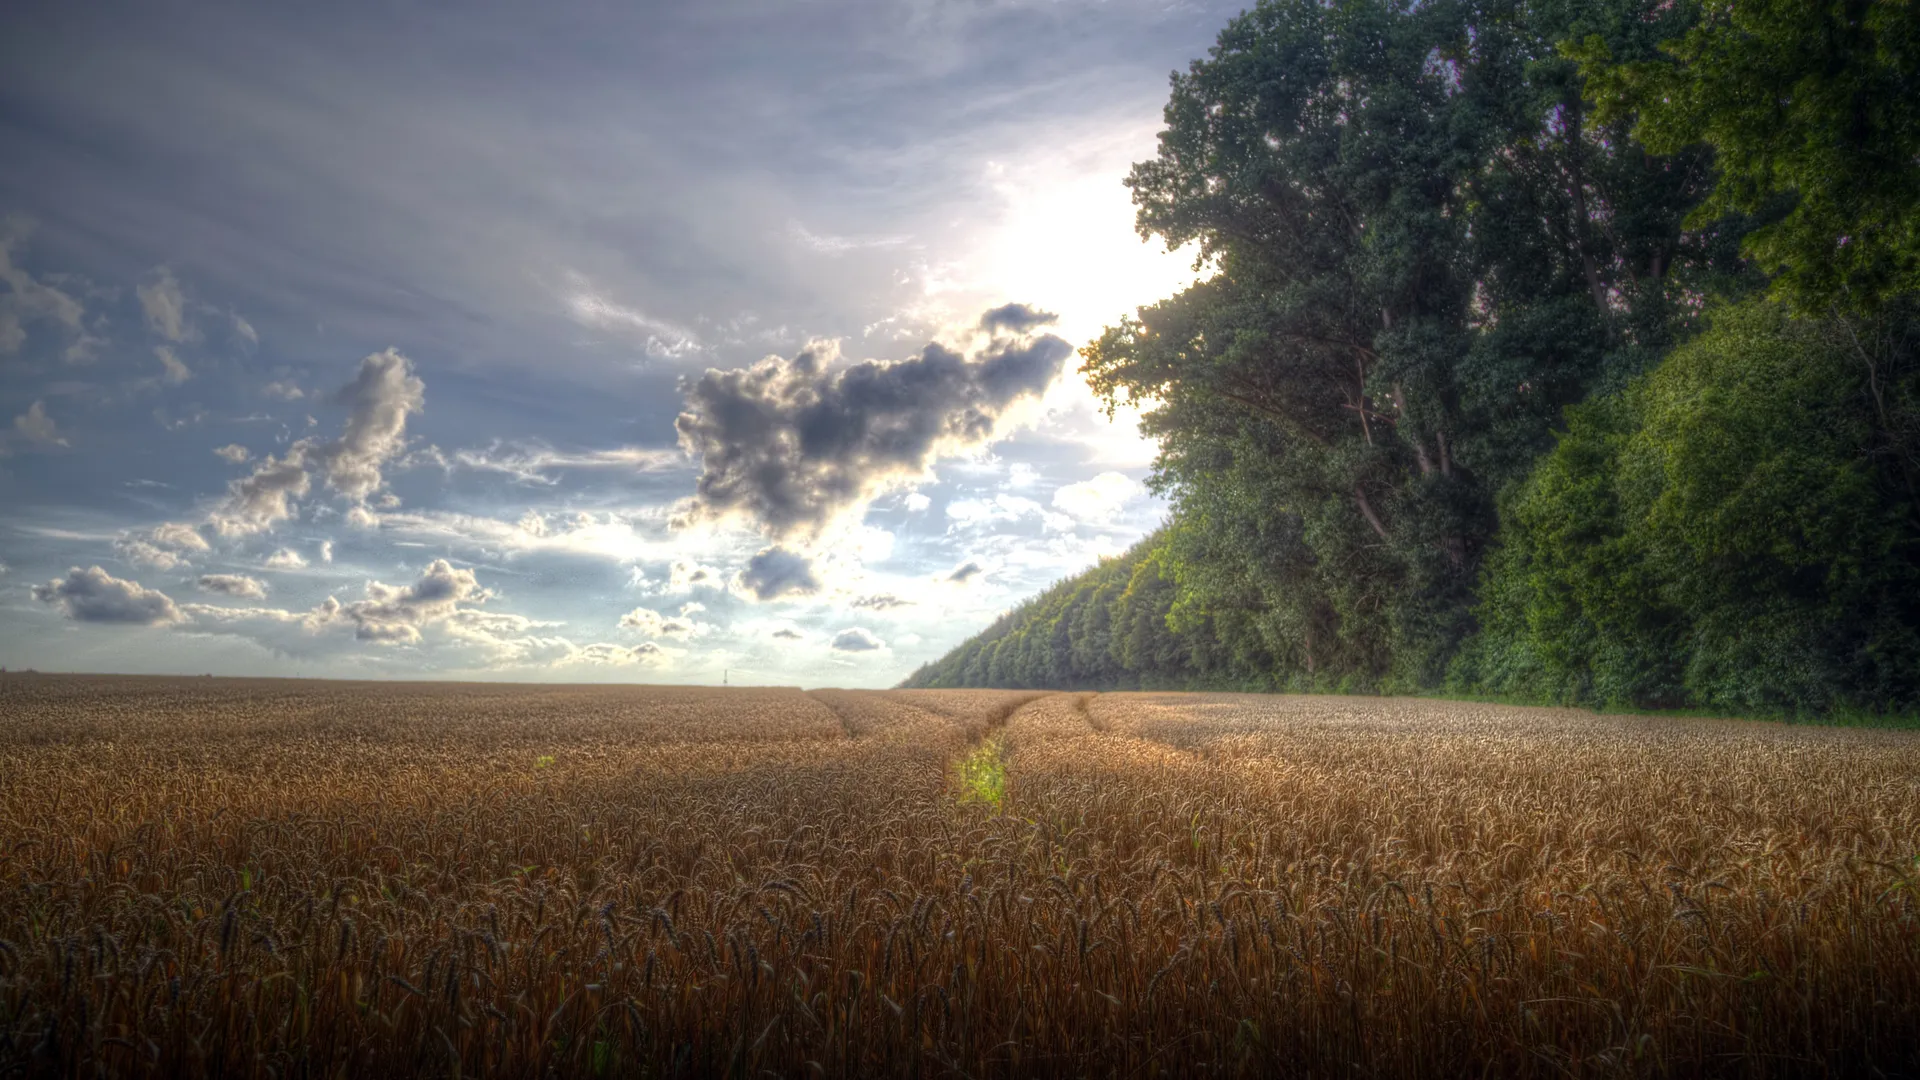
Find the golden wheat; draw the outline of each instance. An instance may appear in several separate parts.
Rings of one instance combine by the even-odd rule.
[[[1847,1075],[1920,1069],[1920,739],[1908,734],[1378,699],[419,685],[9,676],[0,682],[0,1074],[446,1075],[1541,1075]]]

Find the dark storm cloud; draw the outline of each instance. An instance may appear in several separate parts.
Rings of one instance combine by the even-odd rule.
[[[33,587],[32,594],[37,601],[59,608],[70,618],[80,622],[156,625],[180,621],[181,614],[173,600],[161,592],[143,587],[136,582],[114,578],[97,565],[86,569],[71,568],[66,577]]]
[[[788,640],[801,640],[804,636],[796,631],[784,628],[774,632],[771,636],[777,639]]]
[[[750,559],[738,578],[739,587],[757,600],[764,602],[787,596],[808,595],[819,591],[821,584],[811,561],[803,555],[781,548],[775,547],[761,550]]]
[[[1064,340],[1050,334],[1001,342],[971,359],[935,343],[903,361],[868,361],[836,369],[834,346],[819,342],[790,359],[772,356],[748,368],[708,371],[686,387],[685,408],[676,421],[682,448],[703,460],[690,519],[746,519],[776,539],[813,540],[840,517],[863,509],[868,501],[891,486],[920,478],[939,456],[977,448],[990,440],[1010,406],[1044,392],[1072,350]]]
[[[1004,331],[1016,334],[1028,334],[1042,326],[1051,325],[1059,321],[1056,314],[1015,302],[991,309],[984,314],[980,322],[980,328],[989,332]]]

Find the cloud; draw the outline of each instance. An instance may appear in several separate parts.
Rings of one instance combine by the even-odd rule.
[[[647,354],[654,357],[680,356],[699,350],[703,346],[692,332],[675,324],[614,301],[595,290],[583,275],[572,274],[573,293],[566,298],[567,311],[576,322],[593,328],[626,332],[642,340]]]
[[[128,561],[140,566],[162,570],[171,570],[186,564],[187,560],[177,554],[136,538],[122,538],[114,543],[115,551]]]
[[[931,506],[932,501],[929,496],[916,491],[908,494],[905,498],[903,504],[908,513],[918,513],[923,512]]]
[[[236,313],[229,313],[234,338],[249,348],[257,347],[260,339],[257,331],[248,320]]]
[[[315,447],[314,454],[326,472],[329,487],[358,503],[382,487],[381,466],[403,448],[406,417],[421,410],[424,404],[424,383],[412,373],[410,362],[393,348],[364,358],[354,380],[334,397],[351,410],[341,439]]]
[[[852,601],[849,606],[858,609],[884,611],[902,607],[914,606],[916,602],[888,593],[884,593],[858,598]]]
[[[1051,503],[1057,508],[1082,521],[1103,522],[1111,520],[1127,502],[1142,491],[1142,485],[1120,473],[1108,471],[1082,482],[1066,485],[1056,490]]]
[[[1010,303],[991,309],[982,316],[979,325],[981,329],[989,332],[1006,331],[1018,335],[1028,334],[1042,326],[1054,324],[1058,321],[1058,315],[1019,303]]]
[[[149,533],[149,538],[153,543],[182,550],[202,552],[210,551],[210,545],[203,535],[194,527],[181,523],[167,522],[156,527]]]
[[[187,564],[188,558],[179,552],[202,553],[210,551],[210,545],[201,534],[190,526],[178,523],[164,523],[141,535],[124,535],[115,541],[115,549],[124,558],[139,565],[164,570],[170,570]]]
[[[276,380],[268,383],[261,387],[260,394],[265,397],[277,400],[286,401],[300,400],[305,396],[304,391],[297,385],[289,381]]]
[[[788,596],[809,595],[820,591],[821,583],[815,572],[813,562],[805,556],[780,547],[770,547],[760,551],[750,558],[746,566],[736,577],[736,590],[758,601],[765,602]]]
[[[364,357],[354,379],[334,397],[351,410],[339,440],[303,439],[290,446],[284,456],[267,455],[249,476],[230,482],[228,499],[212,516],[221,532],[232,535],[263,531],[295,515],[297,501],[309,495],[315,474],[323,477],[330,488],[354,503],[348,521],[357,524],[378,524],[363,503],[383,486],[382,467],[404,448],[406,418],[424,407],[424,383],[412,373],[409,360],[390,349]]]
[[[270,529],[276,522],[293,517],[295,501],[306,496],[311,489],[311,480],[305,468],[305,451],[297,444],[284,459],[268,454],[251,474],[230,483],[228,497],[211,519],[223,534],[243,534]]]
[[[0,354],[16,353],[26,341],[26,323],[42,320],[55,322],[82,336],[68,352],[67,360],[76,363],[88,358],[86,350],[74,351],[89,340],[83,330],[84,306],[69,294],[39,281],[13,262],[14,249],[23,245],[33,226],[25,218],[11,217],[0,223],[0,278],[11,290],[0,297]]]
[[[44,401],[35,400],[26,412],[13,418],[12,427],[17,436],[29,443],[63,447],[68,445],[68,441],[59,435],[55,421],[47,415]]]
[[[770,636],[777,639],[798,641],[803,640],[804,636],[797,631],[790,628],[783,628],[773,632]]]
[[[506,446],[496,442],[484,450],[461,450],[453,454],[451,463],[472,470],[504,474],[522,482],[550,485],[558,482],[550,473],[558,470],[589,468],[622,468],[647,473],[683,468],[689,463],[678,449],[625,447],[593,451],[562,452],[540,443]]]
[[[825,254],[838,255],[857,250],[897,247],[909,242],[911,237],[896,235],[866,237],[852,237],[815,233],[796,220],[789,223],[789,235],[800,244],[814,251]]]
[[[480,587],[472,570],[454,568],[446,559],[435,560],[411,586],[394,586],[368,580],[363,600],[342,604],[330,597],[320,609],[328,620],[338,619],[353,623],[357,639],[391,644],[409,644],[421,641],[421,629],[449,621],[463,613],[462,603],[482,603],[492,595]]]
[[[156,269],[153,282],[140,284],[136,290],[149,329],[167,341],[177,343],[189,342],[196,334],[187,317],[187,302],[182,287],[170,267],[162,266]]]
[[[280,548],[267,557],[264,564],[268,569],[295,570],[305,568],[308,564],[307,560],[297,552],[287,548]]]
[[[264,599],[267,592],[267,586],[259,580],[246,575],[232,574],[206,574],[199,577],[195,583],[200,591],[241,598]]]
[[[1000,342],[970,359],[937,344],[929,344],[916,356],[895,362],[869,361],[836,370],[837,346],[817,341],[791,359],[771,356],[748,368],[709,371],[685,387],[685,407],[675,422],[682,448],[702,461],[695,494],[681,521],[743,518],[777,541],[813,541],[839,520],[856,516],[872,498],[891,487],[923,480],[936,458],[986,445],[1013,404],[1042,394],[1072,350],[1060,337],[1048,336]]]
[[[397,586],[369,580],[363,599],[345,602],[331,596],[311,609],[300,611],[257,606],[239,607],[182,603],[179,631],[202,634],[235,634],[248,637],[277,652],[308,652],[311,638],[336,628],[350,628],[354,639],[379,646],[416,645],[479,651],[479,661],[491,666],[559,665],[573,663],[630,663],[641,659],[630,646],[602,643],[580,646],[564,637],[540,632],[561,624],[482,608],[492,595],[480,587],[473,572],[436,559],[411,585]],[[206,591],[251,597],[265,591],[265,584],[235,575],[205,575],[198,582]]]
[[[637,646],[628,646],[611,643],[594,643],[577,647],[563,638],[543,639],[554,644],[550,647],[553,653],[548,665],[555,667],[578,664],[617,665],[650,662],[664,655],[666,651],[650,641]]]
[[[322,563],[329,564],[333,563],[333,541],[329,540],[323,540],[319,546],[319,558]]]
[[[845,652],[865,652],[885,649],[885,643],[865,628],[853,627],[841,631],[832,639],[831,648],[836,651]]]
[[[192,377],[192,372],[179,358],[169,345],[155,346],[154,353],[161,363],[163,369],[162,380],[171,385],[177,385],[186,381]]]
[[[250,453],[246,448],[238,444],[231,444],[214,449],[213,454],[233,464],[241,464],[249,459]]]
[[[620,617],[618,624],[619,628],[632,630],[648,638],[685,638],[699,635],[707,629],[705,625],[686,616],[685,611],[679,618],[664,616],[651,608],[637,607]]]
[[[724,576],[720,570],[689,560],[675,560],[670,565],[668,587],[669,592],[685,592],[697,588],[723,588]]]
[[[96,565],[86,569],[72,567],[64,579],[56,579],[32,588],[33,599],[60,609],[74,621],[138,625],[161,625],[180,621],[182,614],[172,599],[161,592],[145,588],[136,582],[114,578]]]
[[[945,581],[964,585],[985,572],[985,568],[979,562],[970,560],[957,567],[947,575]]]

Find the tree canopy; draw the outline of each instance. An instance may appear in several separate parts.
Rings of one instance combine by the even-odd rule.
[[[1143,428],[1161,445],[1152,481],[1173,505],[1169,525],[1128,557],[1057,587],[914,679],[956,685],[1247,685],[1386,690],[1483,689],[1561,700],[1721,704],[1744,708],[1906,707],[1916,696],[1913,607],[1867,601],[1869,592],[1904,587],[1916,554],[1911,269],[1917,242],[1907,75],[1912,4],[1818,4],[1804,17],[1771,0],[1266,0],[1228,24],[1210,54],[1174,76],[1157,155],[1129,174],[1142,237],[1197,247],[1209,277],[1111,327],[1082,351],[1085,377],[1108,402],[1145,405]],[[1038,661],[995,670],[989,652],[1010,650]]]

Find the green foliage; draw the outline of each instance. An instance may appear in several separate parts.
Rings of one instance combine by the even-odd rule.
[[[1920,580],[1916,580],[1920,436],[1912,344],[1920,237],[1920,36],[1909,0],[1265,0],[1227,25],[1210,55],[1174,77],[1157,155],[1130,174],[1141,235],[1198,247],[1209,277],[1111,327],[1082,351],[1084,375],[1110,405],[1137,404],[1160,449],[1153,481],[1175,508],[1169,527],[1123,557],[1053,587],[912,678],[911,685],[1102,688],[1197,686],[1488,693],[1568,702],[1789,713],[1885,712],[1920,705]]]
[[[1131,174],[1141,231],[1175,245],[1195,240],[1218,273],[1109,330],[1083,351],[1085,375],[1110,402],[1147,402],[1145,430],[1161,442],[1157,481],[1173,498],[1180,523],[1168,568],[1190,609],[1211,614],[1228,656],[1272,656],[1277,681],[1400,690],[1434,685],[1471,624],[1472,586],[1495,525],[1494,496],[1543,450],[1563,406],[1645,367],[1691,320],[1687,299],[1728,266],[1726,245],[1683,235],[1680,222],[1706,190],[1701,158],[1655,160],[1614,130],[1584,120],[1580,74],[1553,46],[1567,32],[1597,33],[1626,54],[1653,53],[1657,30],[1684,30],[1687,13],[1664,3],[1553,4],[1268,0],[1229,25],[1209,58],[1175,78],[1159,154]]]
[[[955,765],[955,776],[962,802],[980,802],[998,810],[1002,808],[1006,797],[1006,769],[1001,747],[997,741],[990,739],[983,742]]]
[[[1895,711],[1920,705],[1920,516],[1916,508],[1920,435],[1920,325],[1906,309],[1874,319],[1794,319],[1779,305],[1753,302],[1716,311],[1711,328],[1625,391],[1574,409],[1569,430],[1507,507],[1502,547],[1490,562],[1481,611],[1486,630],[1455,666],[1455,683],[1576,703],[1648,706],[1691,704],[1750,713],[1814,714],[1840,708]]]
[[[1272,687],[1273,657],[1259,650],[1236,652],[1228,643],[1236,639],[1196,606],[1171,574],[1177,530],[1161,530],[1122,555],[1056,585],[1007,614],[939,660],[921,667],[901,685],[920,688],[983,686],[1101,690],[1118,689],[1260,689]]]
[[[1746,240],[1747,252],[1772,275],[1777,292],[1804,313],[1822,314],[1835,305],[1866,312],[1904,293],[1920,290],[1920,6],[1909,0],[1709,0],[1696,27],[1669,44],[1662,58],[1622,58],[1599,37],[1583,37],[1566,49],[1588,75],[1591,93],[1605,116],[1637,118],[1634,136],[1656,153],[1674,153],[1701,143],[1715,149],[1718,176],[1711,194],[1693,213],[1697,226],[1733,213],[1767,218]]]

